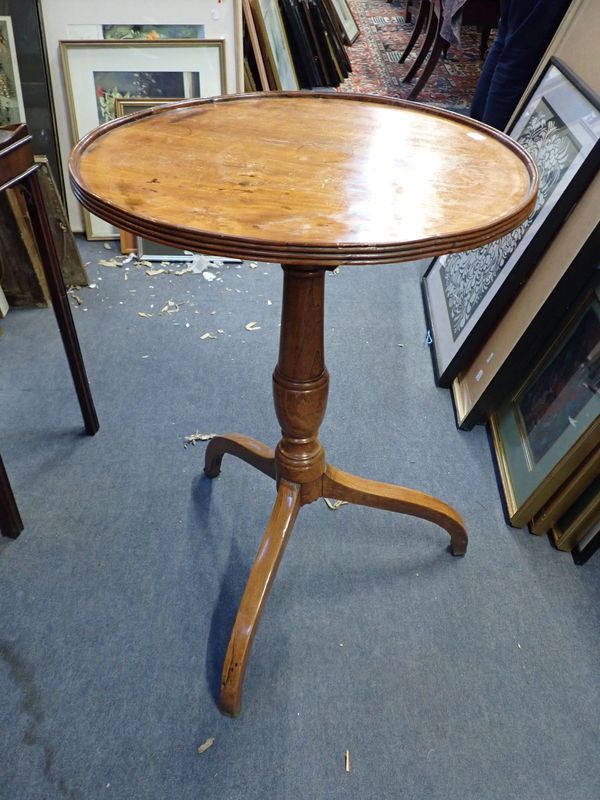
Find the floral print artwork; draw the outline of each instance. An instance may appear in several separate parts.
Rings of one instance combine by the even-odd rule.
[[[572,135],[563,121],[547,102],[540,97],[527,123],[517,140],[534,159],[540,174],[540,186],[536,207],[524,223],[504,237],[471,251],[448,255],[441,266],[440,273],[453,337],[455,341],[469,321],[528,229],[537,217],[541,209],[552,195],[581,148],[580,144]]]

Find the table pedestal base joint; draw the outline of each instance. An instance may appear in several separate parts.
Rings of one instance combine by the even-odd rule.
[[[443,528],[451,537],[450,551],[456,556],[465,555],[468,541],[464,522],[458,513],[445,503],[423,492],[356,476],[328,465],[320,477],[301,483],[292,481],[280,476],[275,451],[254,439],[240,434],[229,434],[215,437],[208,444],[205,460],[205,473],[209,478],[219,475],[222,458],[226,453],[236,456],[277,481],[277,495],[271,515],[246,585],[234,624],[224,662],[221,683],[220,706],[222,713],[231,716],[238,716],[241,706],[243,682],[253,640],[279,565],[299,511],[302,506],[324,497],[401,513],[429,520]]]

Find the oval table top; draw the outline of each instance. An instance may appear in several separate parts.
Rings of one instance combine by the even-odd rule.
[[[299,265],[333,266],[350,263],[389,263],[469,249],[504,235],[522,222],[534,207],[538,181],[536,167],[526,152],[506,135],[470,119],[432,107],[381,97],[335,93],[258,93],[168,104],[105,124],[88,134],[73,150],[69,164],[74,193],[86,208],[114,225],[162,243],[201,253]]]

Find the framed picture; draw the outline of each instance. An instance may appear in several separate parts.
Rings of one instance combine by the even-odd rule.
[[[251,7],[262,44],[261,49],[270,66],[276,84],[273,88],[286,91],[297,91],[299,86],[281,14],[277,0],[250,0]]]
[[[572,317],[522,385],[490,419],[493,445],[509,521],[518,528],[531,520],[551,497],[570,477],[579,466],[600,444],[600,281],[596,280],[594,288],[588,291]]]
[[[224,44],[223,40],[134,40],[60,41],[60,47],[74,142],[78,140],[95,127],[116,117],[116,100],[130,97],[177,98],[210,97],[226,93]],[[118,238],[118,230],[112,226],[84,210],[86,236],[91,239]]]
[[[26,122],[24,105],[16,53],[16,49],[11,16],[0,16],[0,125]]]
[[[256,90],[269,91],[269,84],[259,40],[249,0],[242,0],[242,7],[244,30],[244,52],[248,67],[249,74],[246,79],[251,78]]]
[[[132,39],[152,40],[161,39],[205,39],[205,26],[201,24],[188,25],[174,24],[158,24],[154,25],[139,24],[116,25],[102,25],[102,38],[111,40]]]
[[[339,20],[341,28],[343,32],[345,43],[350,46],[357,38],[360,32],[355,18],[347,1],[348,0],[330,0],[330,4],[332,5]]]
[[[589,486],[595,482],[600,476],[600,450],[596,450],[589,455],[560,488],[544,505],[540,511],[534,516],[529,525],[530,531],[537,535],[542,535],[548,532],[573,505]]]
[[[568,510],[552,527],[551,532],[555,546],[560,550],[569,551],[592,531],[596,530],[600,521],[600,476],[589,486]]]
[[[547,340],[547,332],[560,327],[570,307],[585,288],[589,286],[600,265],[600,223],[596,223],[590,235],[577,250],[577,244],[582,232],[588,232],[591,223],[586,213],[579,221],[574,213],[559,234],[558,238],[541,259],[505,315],[478,351],[474,359],[457,375],[452,384],[452,394],[457,425],[461,429],[469,430],[476,424],[485,422],[527,371],[531,362]],[[597,221],[597,206],[589,209]],[[576,256],[570,261],[569,254],[573,252]]]
[[[509,133],[532,155],[540,174],[540,188],[536,206],[526,221],[510,234],[474,250],[436,258],[424,273],[422,284],[425,307],[432,344],[431,350],[437,385],[447,387],[473,357],[481,343],[536,263],[600,165],[600,100],[560,61],[552,59]]]

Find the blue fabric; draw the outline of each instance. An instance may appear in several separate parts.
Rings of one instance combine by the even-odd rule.
[[[503,130],[506,126],[572,0],[503,0],[501,7],[501,17],[497,33],[481,73],[472,102],[471,117]]]

